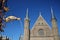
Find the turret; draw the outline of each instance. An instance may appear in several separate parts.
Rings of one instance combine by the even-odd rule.
[[[52,32],[55,40],[58,40],[58,29],[57,22],[55,21],[57,21],[54,14],[53,13],[53,9],[51,8],[52,20]]]
[[[29,40],[29,20],[30,22],[28,15],[28,9],[27,7],[26,16],[24,20],[24,40]]]

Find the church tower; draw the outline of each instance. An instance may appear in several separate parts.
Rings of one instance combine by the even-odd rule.
[[[29,20],[28,13],[28,9],[27,7],[26,16],[24,20],[24,40],[29,40]]]
[[[52,20],[52,31],[54,38],[54,40],[58,40],[58,31],[57,22],[55,21],[57,21],[54,14],[53,13],[53,9],[51,8]]]

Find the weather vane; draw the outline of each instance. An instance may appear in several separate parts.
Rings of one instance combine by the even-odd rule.
[[[14,20],[19,20],[21,19],[14,16],[10,16],[6,18],[4,17],[5,13],[6,12],[10,9],[7,7],[7,0],[0,0],[0,32],[4,32],[3,28],[4,24],[2,23],[6,22],[8,22]],[[3,21],[4,21],[4,22],[3,22]]]

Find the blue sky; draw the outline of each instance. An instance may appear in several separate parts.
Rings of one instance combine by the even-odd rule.
[[[52,7],[54,11],[55,16],[57,20],[58,29],[59,29],[59,34],[60,32],[60,26],[59,28],[60,25],[59,21],[60,23],[60,0],[8,0],[8,4],[9,10],[6,14],[6,17],[12,15],[18,17],[22,18],[21,19],[20,21],[15,21],[6,23],[6,27],[4,29],[5,31],[1,34],[6,35],[13,40],[19,40],[20,34],[23,34],[24,32],[23,33],[24,29],[24,20],[26,13],[26,11],[27,7],[29,11],[30,25],[30,30],[37,19],[39,15],[39,13],[40,11],[43,17],[51,27],[51,15],[50,8]],[[34,20],[33,21],[33,19],[34,19]]]

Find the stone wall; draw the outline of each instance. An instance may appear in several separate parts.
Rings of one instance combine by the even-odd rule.
[[[30,37],[30,40],[54,40],[54,38],[52,37]]]

